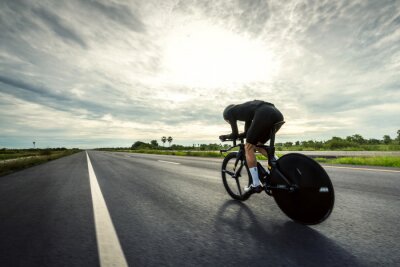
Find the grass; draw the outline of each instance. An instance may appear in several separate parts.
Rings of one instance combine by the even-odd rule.
[[[386,145],[382,144],[379,144],[375,145],[362,145],[346,147],[333,148],[323,147],[325,146],[320,147],[304,146],[298,146],[294,145],[289,147],[287,146],[281,146],[277,145],[276,148],[277,151],[400,151],[400,145],[396,144],[392,144]]]
[[[400,167],[400,157],[392,156],[376,156],[372,157],[350,157],[328,158],[313,158],[317,161],[321,163],[336,164],[342,164],[361,165],[372,166],[395,167]],[[212,157],[223,158],[225,157],[226,153],[220,153],[216,151],[176,151],[154,150],[123,150],[123,152],[138,153],[167,155],[184,156]],[[257,160],[265,160],[265,157],[261,155],[257,155]]]
[[[121,150],[120,152],[138,153],[151,154],[167,155],[184,156],[206,157],[223,158],[225,157],[226,153],[222,153],[222,154],[218,151],[175,151],[155,150]],[[261,155],[257,155],[257,159],[261,160],[265,160],[265,157]],[[233,153],[236,150],[232,150]]]
[[[81,150],[75,149],[71,149],[65,150],[60,151],[56,150],[39,150],[36,152],[28,152],[30,153],[18,152],[18,151],[14,153],[0,154],[0,176],[6,175],[16,171],[44,163],[53,160],[79,152]]]
[[[150,154],[168,155],[183,156],[187,156],[208,157],[218,157],[222,158],[225,156],[219,152],[215,151],[178,151],[158,150],[122,150],[121,152],[139,153]]]
[[[396,167],[400,168],[400,157],[396,157],[394,156],[390,157],[386,156],[378,156],[376,157],[341,157],[332,159],[322,158],[316,158],[314,159],[321,163],[336,164],[345,164],[356,165],[377,166],[392,167]]]
[[[0,154],[0,160],[6,160],[19,158],[24,157],[35,156],[39,153],[31,152],[20,152],[16,151],[16,152],[4,154],[1,154],[1,151]]]

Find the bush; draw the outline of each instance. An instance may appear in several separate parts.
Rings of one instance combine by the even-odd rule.
[[[351,146],[355,145],[350,142],[339,137],[333,137],[332,139],[327,141],[325,144],[327,148],[335,150],[336,149],[341,149],[349,147],[353,147]]]
[[[51,150],[49,149],[43,149],[45,150],[41,150],[39,154],[39,155],[44,156],[51,155]]]

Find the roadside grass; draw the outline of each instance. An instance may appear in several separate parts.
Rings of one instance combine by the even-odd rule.
[[[0,150],[0,160],[16,159],[17,158],[26,157],[35,156],[39,154],[35,152],[25,152],[13,151],[12,153],[2,154]]]
[[[218,151],[178,151],[158,150],[120,150],[118,151],[125,152],[133,153],[154,154],[165,155],[186,156],[207,157],[218,157],[223,158],[225,154],[222,154]]]
[[[31,167],[37,165],[53,160],[66,156],[68,156],[81,151],[82,150],[76,149],[71,149],[59,151],[55,150],[48,150],[40,150],[36,152],[22,153],[17,152],[13,154],[0,154],[0,176],[6,175],[16,171]]]
[[[205,157],[223,158],[225,157],[227,153],[222,153],[218,151],[175,151],[155,150],[118,150],[121,152],[137,153],[152,154],[167,155],[184,156]],[[267,159],[262,155],[258,155],[256,156],[258,160],[263,160]],[[232,150],[228,152],[228,153],[233,152],[236,150]]]
[[[400,157],[390,156],[378,156],[374,157],[352,157],[328,158],[313,158],[317,161],[321,163],[336,164],[342,164],[361,165],[372,166],[395,167],[400,167]],[[120,151],[134,153],[157,154],[165,155],[186,156],[211,157],[221,158],[225,157],[226,153],[221,153],[217,151],[176,151],[154,150],[118,150]],[[257,160],[265,160],[265,157],[261,155],[257,155]]]
[[[400,167],[400,157],[392,156],[376,156],[372,157],[350,157],[328,158],[323,158],[321,157],[315,158],[313,159],[320,163],[335,164],[365,165],[368,166],[396,167]],[[218,151],[177,151],[155,150],[117,150],[123,152],[135,153],[154,154],[166,155],[185,156],[210,157],[220,158],[224,158],[227,153],[222,153],[222,154]],[[262,155],[258,155],[256,156],[258,160],[265,160],[266,158]],[[279,158],[281,156],[278,152]]]
[[[378,144],[376,145],[363,145],[353,146],[334,148],[329,148],[322,146],[323,147],[301,146],[302,145],[296,146],[297,145],[288,146],[276,145],[276,150],[279,151],[339,151],[337,150],[344,151],[400,151],[400,144],[391,144],[387,145],[383,144]]]
[[[392,157],[384,156],[379,156],[375,157],[351,157],[327,158],[315,158],[315,160],[321,163],[336,164],[362,165],[371,166],[397,167],[399,167],[400,169],[400,157],[390,156]]]

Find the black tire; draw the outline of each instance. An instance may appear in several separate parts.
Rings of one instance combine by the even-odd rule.
[[[300,223],[309,225],[320,223],[329,217],[333,209],[334,203],[334,190],[330,178],[322,167],[314,160],[302,154],[292,153],[282,156],[277,162],[277,169],[291,182],[297,184],[298,188],[293,192],[281,189],[272,189],[272,194],[277,204],[284,213],[293,220]],[[271,174],[271,186],[287,185],[277,173],[274,169]]]
[[[250,194],[245,194],[244,189],[245,186],[249,186],[251,183],[251,176],[247,166],[244,162],[242,166],[240,160],[237,165],[236,170],[234,170],[234,166],[238,152],[232,152],[227,155],[224,160],[222,164],[221,174],[223,183],[225,188],[228,193],[233,199],[243,201],[247,200],[250,196]],[[236,172],[237,178],[235,178],[232,174]],[[238,171],[240,167],[240,173]]]

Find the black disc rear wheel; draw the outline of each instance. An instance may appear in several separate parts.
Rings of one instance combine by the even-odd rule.
[[[277,168],[289,181],[298,187],[292,192],[281,188],[287,185],[277,172],[273,170],[271,174],[271,179],[272,193],[275,200],[278,205],[285,214],[293,220],[303,224],[317,224],[325,220],[330,214],[334,205],[334,190],[330,178],[322,167],[316,162],[305,155],[294,153],[283,155],[277,162]]]
[[[237,156],[237,152],[232,152],[226,156],[223,162],[221,172],[222,176],[222,180],[225,188],[228,193],[232,198],[237,200],[244,201],[248,199],[250,195],[244,192],[244,187],[251,185],[251,177],[249,173],[248,169],[245,163],[240,161],[238,163],[236,167],[235,164]]]

